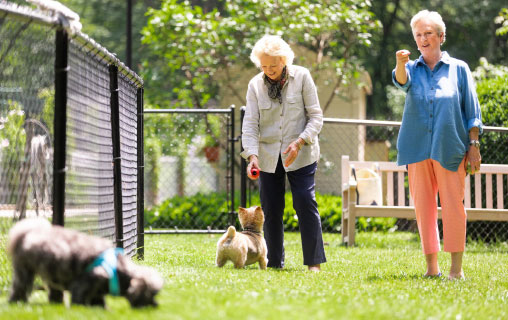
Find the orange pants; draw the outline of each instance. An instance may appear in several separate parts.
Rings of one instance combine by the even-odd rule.
[[[440,251],[440,241],[437,220],[438,216],[437,205],[437,194],[439,191],[440,202],[442,209],[443,237],[444,251],[449,252],[463,252],[465,248],[466,230],[466,219],[467,217],[463,203],[464,195],[466,171],[464,166],[465,162],[465,157],[459,166],[458,171],[454,172],[443,168],[437,161],[429,159],[408,165],[408,173],[410,192],[414,201],[415,211],[423,252],[425,254],[430,254]]]

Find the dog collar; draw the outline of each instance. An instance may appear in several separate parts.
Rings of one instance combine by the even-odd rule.
[[[256,234],[261,235],[261,232],[256,230],[252,228],[244,228],[243,231],[252,233]]]
[[[110,248],[103,252],[86,268],[86,272],[91,272],[95,267],[100,266],[104,268],[107,273],[109,277],[109,292],[111,295],[118,296],[120,293],[120,289],[117,268],[117,256],[125,251],[121,248]]]

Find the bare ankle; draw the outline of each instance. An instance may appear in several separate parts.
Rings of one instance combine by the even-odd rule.
[[[450,273],[448,277],[449,280],[463,280],[465,279],[463,271],[462,270],[459,272],[454,272],[450,271]]]
[[[315,264],[317,265],[308,265],[308,270],[311,271],[319,272],[321,270],[320,268],[320,264]]]
[[[426,270],[425,276],[435,276],[441,274],[440,270],[438,266],[434,266],[432,267],[427,267],[427,272]]]

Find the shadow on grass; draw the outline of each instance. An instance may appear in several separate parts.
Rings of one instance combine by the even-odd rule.
[[[291,272],[299,272],[304,270],[300,269],[291,267],[277,268],[273,267],[269,267],[265,270],[260,269],[258,266],[254,265],[245,266],[244,268],[239,268],[241,269],[234,268],[234,266],[230,264],[226,264],[222,269],[230,271],[234,270],[243,271],[247,270],[251,271],[255,271],[274,272],[288,273]],[[307,271],[306,268],[305,271]]]
[[[439,276],[426,277],[422,274],[394,274],[390,275],[387,275],[383,276],[375,275],[367,277],[367,281],[375,282],[382,281],[412,281],[416,280],[437,281],[442,281],[447,279],[446,277],[442,276],[437,277]]]

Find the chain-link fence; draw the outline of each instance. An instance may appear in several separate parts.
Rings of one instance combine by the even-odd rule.
[[[238,167],[239,161],[234,152],[234,145],[237,140],[232,134],[234,130],[234,108],[229,109],[159,110],[144,110],[145,132],[145,182],[144,186],[145,198],[145,233],[202,232],[223,232],[223,229],[236,220],[234,202],[234,175],[233,166]]]
[[[206,159],[205,146],[212,144],[226,145],[227,135],[217,139],[225,142],[217,143],[210,132],[218,132],[214,127],[226,128],[228,119],[223,118],[221,124],[210,125],[210,115],[204,114],[175,113],[163,115],[145,114],[145,157],[146,161],[145,184],[145,197],[147,205],[145,227],[152,229],[170,229],[174,232],[186,232],[190,230],[208,232],[212,230],[226,228],[233,218],[236,224],[236,217],[226,214],[231,211],[227,193],[222,186],[227,186],[228,177],[227,160],[219,158],[216,163]],[[319,136],[321,152],[316,179],[316,187],[317,199],[325,232],[340,232],[341,204],[341,155],[349,155],[350,160],[383,161],[396,161],[396,142],[400,122],[338,119],[325,119],[323,128]],[[500,164],[508,162],[508,129],[487,127],[481,137],[481,150],[484,163]],[[237,172],[235,194],[237,204],[246,206],[259,205],[258,183],[244,178],[245,162],[238,156],[240,147],[234,153],[235,160],[234,167]],[[415,220],[388,218],[358,218],[357,225],[358,230],[381,230],[388,231],[403,230],[416,231]],[[504,239],[508,229],[508,223],[479,221],[468,223],[468,233],[471,238],[480,238],[484,240]],[[292,206],[288,183],[288,188],[284,218],[286,230],[298,231],[298,221]],[[406,204],[409,204],[407,173],[404,178]],[[505,191],[504,198],[505,209],[508,205],[508,195]],[[241,191],[244,180],[248,187],[245,191]],[[394,176],[394,185],[398,185],[398,176]],[[161,146],[156,144],[157,139],[163,141]],[[229,130],[223,130],[222,134],[229,135]],[[220,152],[231,152],[221,147]],[[493,189],[495,199],[498,191]]]
[[[5,251],[7,233],[13,223],[13,217],[33,216],[38,215],[48,217],[52,216],[53,154],[53,115],[50,104],[54,96],[55,32],[45,24],[34,23],[24,19],[22,14],[14,15],[5,10],[5,4],[0,4],[0,175],[0,290],[6,289],[10,272]]]
[[[137,75],[123,65],[116,57],[84,34],[65,29],[66,21],[59,13],[47,13],[3,1],[0,4],[0,245],[0,289],[5,289],[10,278],[5,249],[7,234],[14,221],[27,217],[37,216],[51,219],[53,223],[112,239],[131,256],[140,245],[138,217],[142,215],[142,206],[138,205],[139,191],[138,172],[143,169],[138,149],[142,104],[143,82]]]

